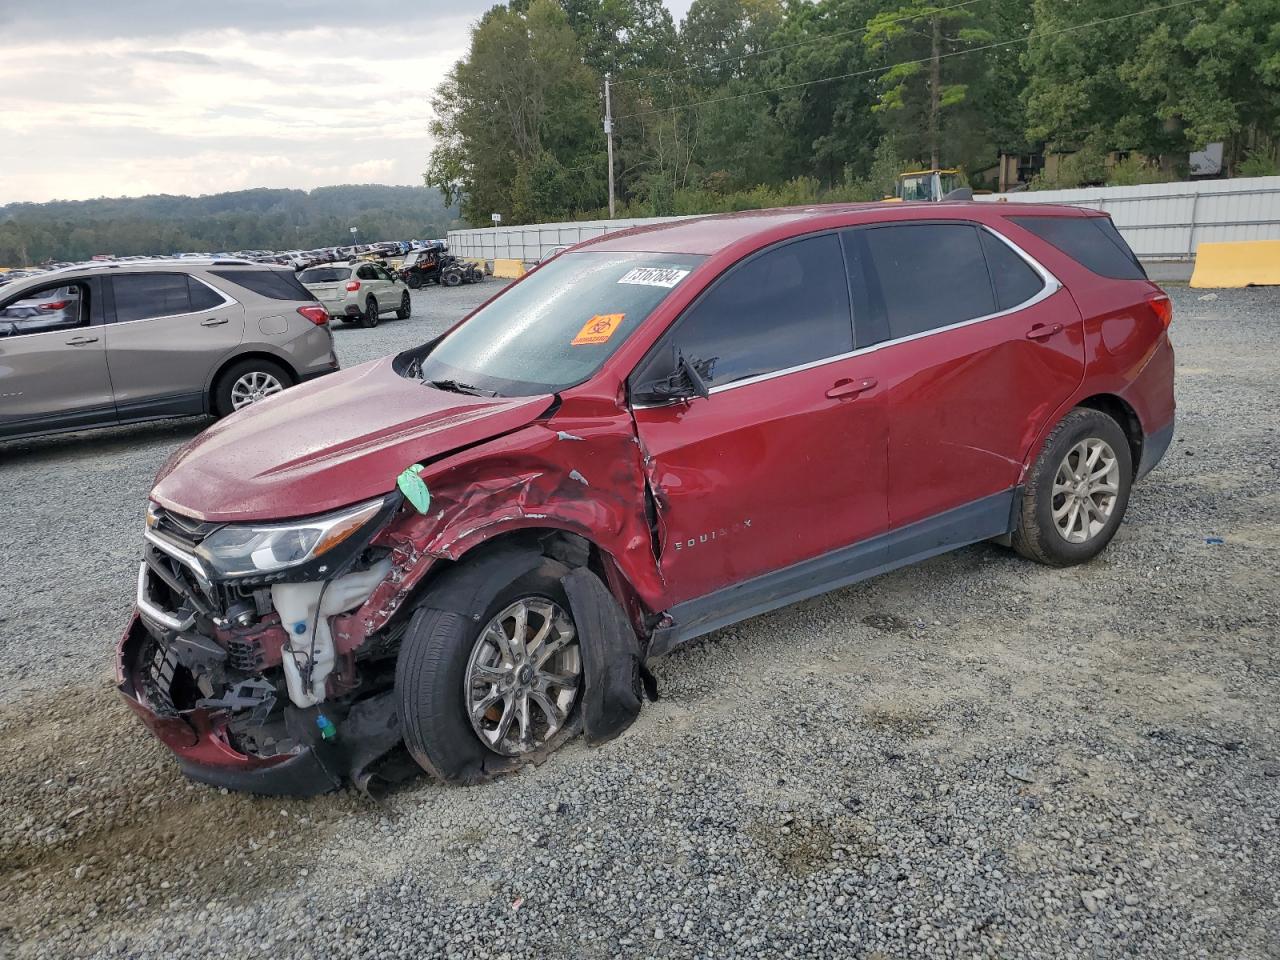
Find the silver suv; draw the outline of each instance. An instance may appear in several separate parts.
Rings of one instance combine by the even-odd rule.
[[[327,312],[287,269],[235,260],[182,259],[79,266],[36,275],[0,287],[0,437],[8,438],[171,417],[208,414],[222,416],[302,381],[338,370]]]

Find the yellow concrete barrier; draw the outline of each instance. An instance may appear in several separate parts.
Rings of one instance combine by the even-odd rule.
[[[1280,240],[1200,243],[1197,249],[1194,271],[1189,284],[1194,288],[1225,288],[1255,285],[1280,285]]]
[[[495,259],[493,262],[493,276],[499,278],[512,279],[522,277],[526,271],[522,261],[517,259]]]

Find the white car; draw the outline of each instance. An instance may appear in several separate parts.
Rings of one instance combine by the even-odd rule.
[[[364,261],[313,266],[302,271],[296,277],[324,307],[331,318],[336,318],[345,323],[359,323],[362,327],[371,328],[376,326],[382,313],[394,311],[396,319],[407,319],[411,312],[411,301],[408,288],[395,274],[379,264]]]

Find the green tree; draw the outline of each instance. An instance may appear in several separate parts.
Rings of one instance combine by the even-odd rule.
[[[464,216],[473,222],[486,222],[490,212],[499,212],[516,223],[550,214],[545,185],[551,181],[564,187],[558,206],[566,212],[598,205],[603,194],[603,134],[598,124],[598,77],[583,61],[584,51],[562,8],[552,0],[533,0],[520,10],[498,4],[487,12],[472,33],[470,49],[437,89],[431,130],[436,140],[426,175],[426,184],[440,188],[447,201],[461,200]]]
[[[892,116],[899,134],[923,135],[922,146],[934,168],[941,166],[943,113],[963,103],[969,93],[969,82],[981,60],[952,56],[976,45],[989,42],[994,38],[988,29],[975,23],[975,15],[969,8],[943,5],[929,0],[908,0],[903,4],[876,13],[868,22],[864,42],[868,49],[893,61],[880,78],[881,99],[874,109]]]

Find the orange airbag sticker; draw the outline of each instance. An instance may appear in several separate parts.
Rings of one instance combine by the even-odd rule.
[[[588,320],[576,337],[571,341],[571,345],[591,345],[605,343],[613,334],[623,321],[625,313],[597,315]]]

